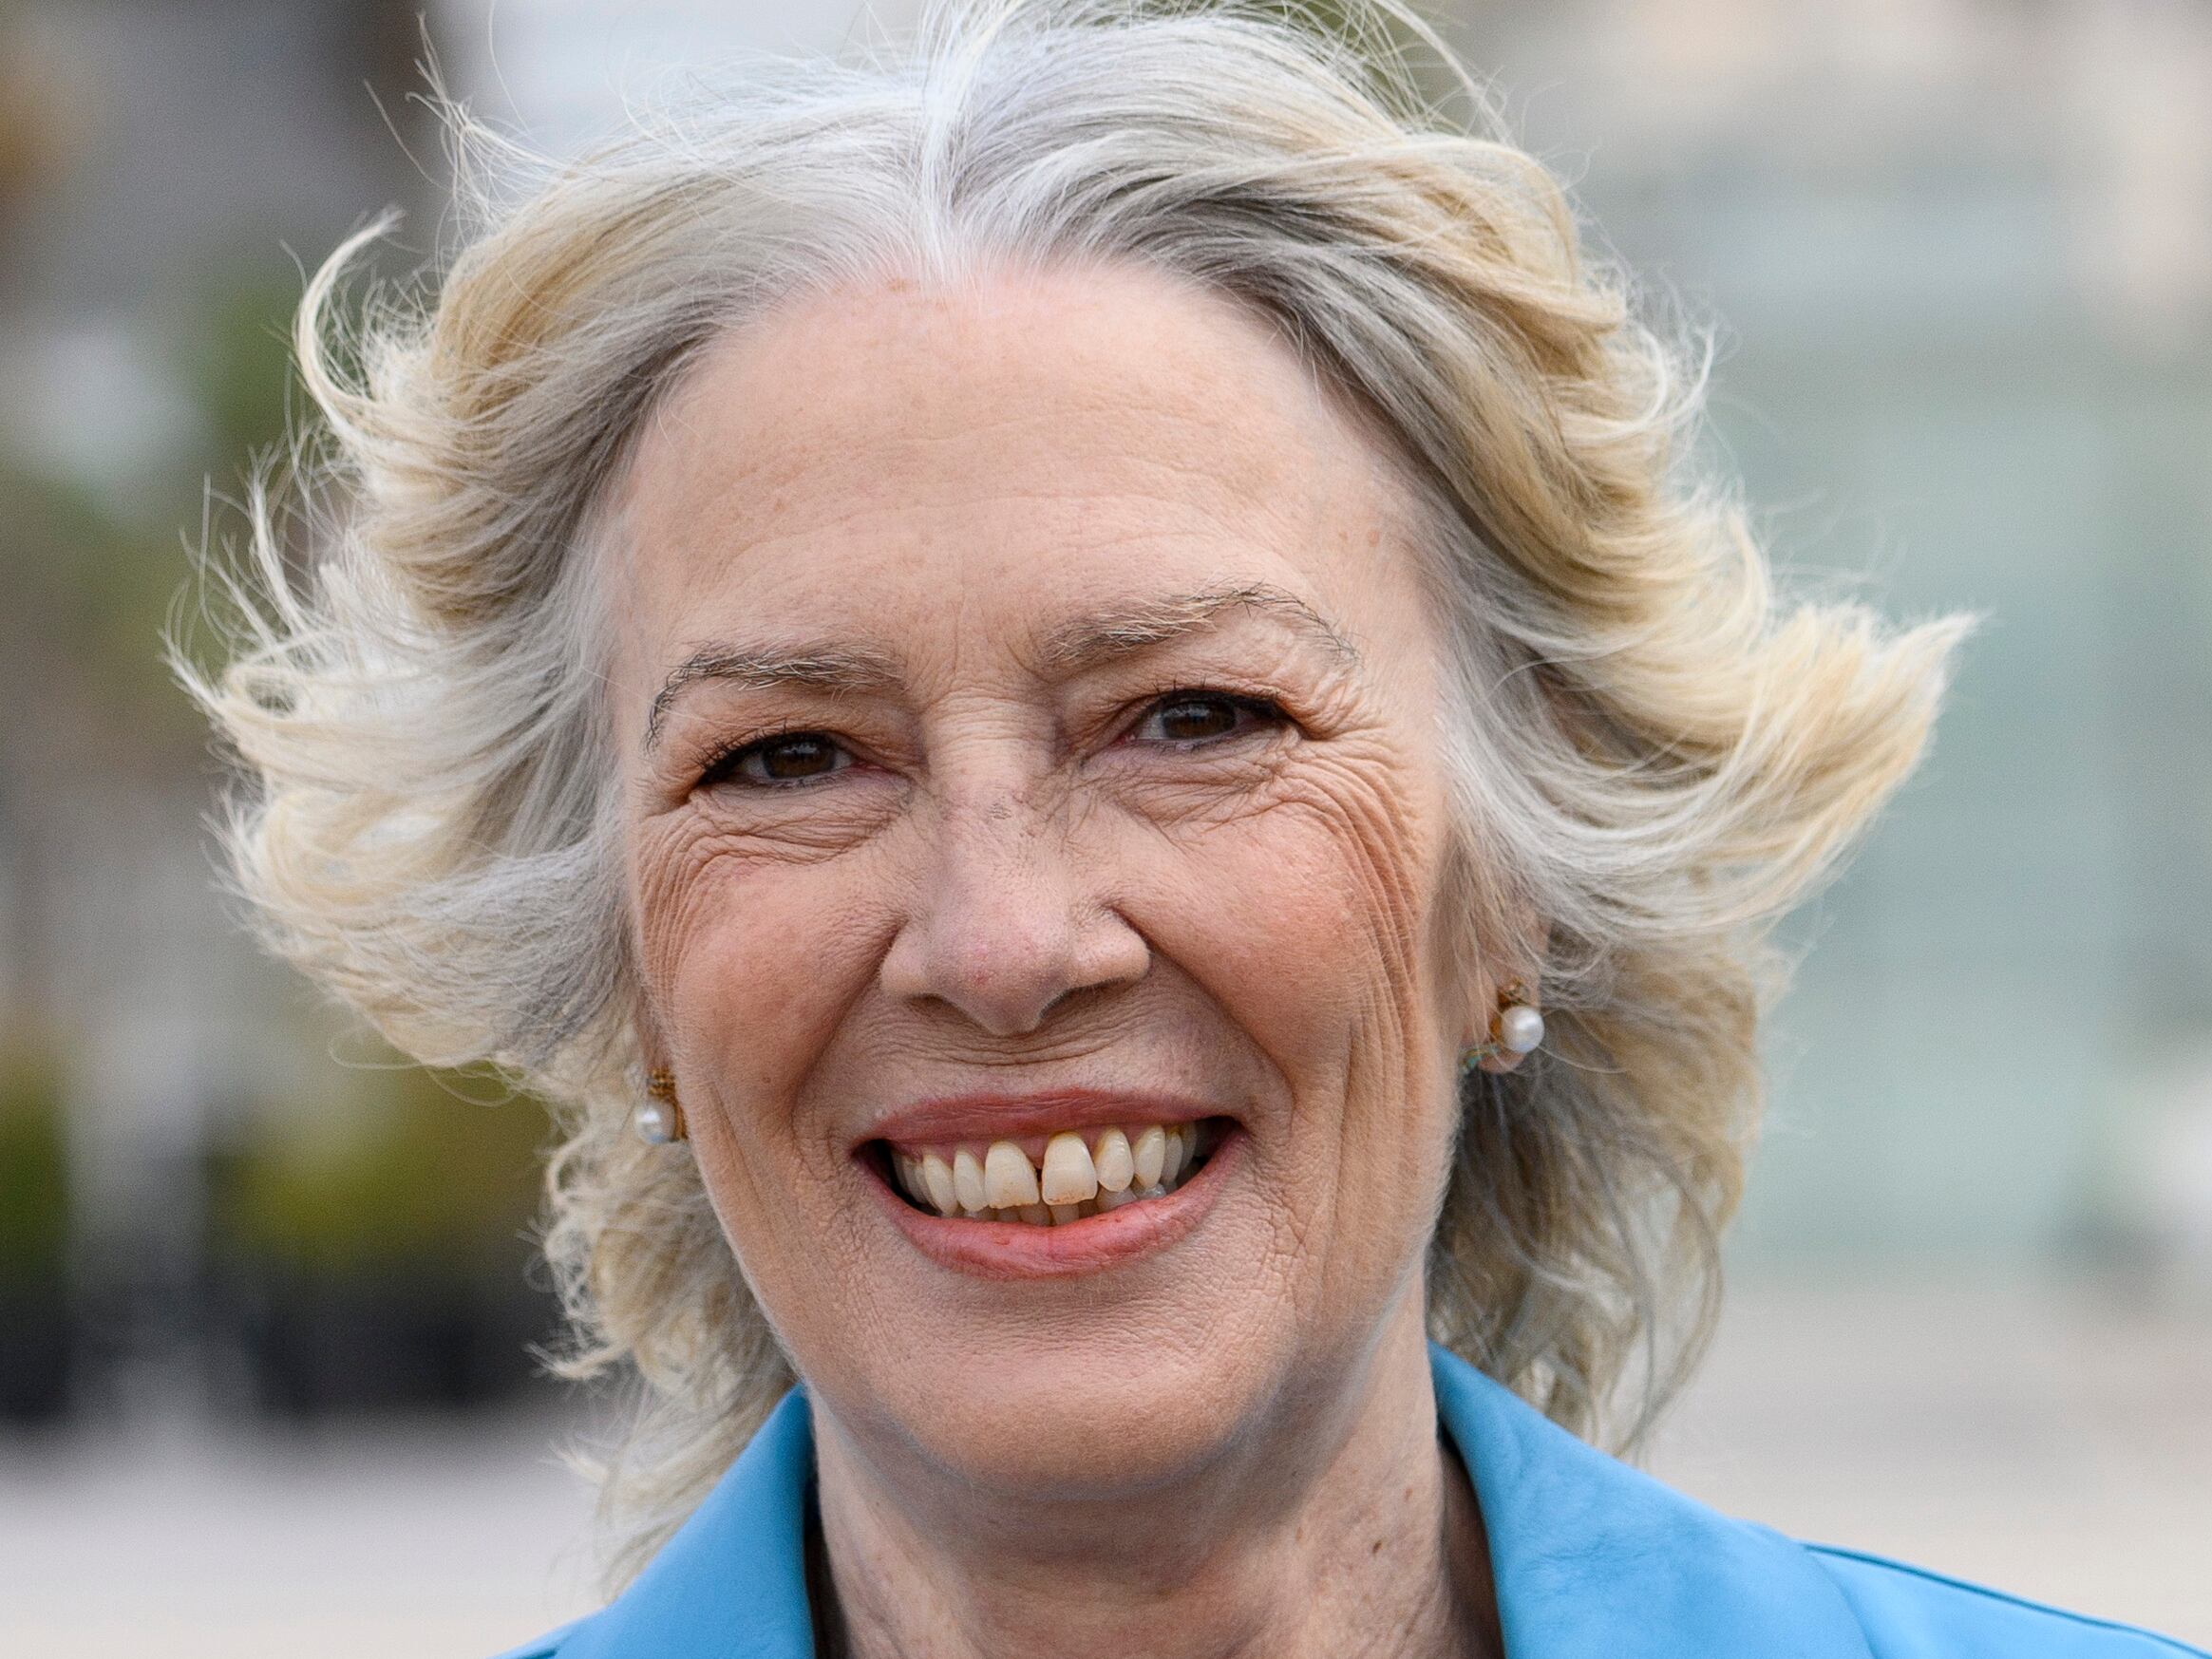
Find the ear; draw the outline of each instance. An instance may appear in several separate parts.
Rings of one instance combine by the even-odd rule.
[[[1516,890],[1456,836],[1446,855],[1440,894],[1439,958],[1435,966],[1445,991],[1445,1009],[1458,1009],[1460,1055],[1496,1038],[1506,989],[1518,982],[1525,990],[1515,999],[1541,1009],[1540,993],[1550,929],[1531,898]],[[1522,1056],[1507,1051],[1479,1062],[1483,1069],[1503,1073],[1518,1065]]]

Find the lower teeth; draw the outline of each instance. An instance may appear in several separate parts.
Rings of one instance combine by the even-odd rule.
[[[1172,1189],[1161,1183],[1146,1187],[1132,1186],[1119,1193],[1101,1192],[1099,1198],[1072,1205],[1049,1206],[1042,1203],[1015,1208],[962,1212],[958,1218],[1048,1227],[1064,1225],[1140,1200],[1165,1197]],[[1183,1180],[1194,1172],[1185,1171]]]

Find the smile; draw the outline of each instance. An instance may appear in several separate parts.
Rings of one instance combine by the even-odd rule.
[[[1175,1095],[1074,1088],[1029,1094],[942,1097],[901,1109],[872,1125],[872,1135],[851,1148],[879,1214],[922,1254],[959,1273],[992,1279],[1045,1279],[1101,1271],[1167,1250],[1198,1229],[1244,1163],[1252,1139],[1237,1117],[1209,1112],[1206,1101]]]
[[[895,1187],[916,1207],[940,1216],[1033,1226],[1060,1226],[1168,1196],[1196,1175],[1228,1131],[1225,1121],[1210,1119],[1194,1122],[1119,1124],[1011,1138],[920,1142],[893,1141],[881,1142]]]

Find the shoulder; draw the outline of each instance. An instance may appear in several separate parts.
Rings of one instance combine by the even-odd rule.
[[[557,1659],[567,1638],[588,1623],[589,1619],[577,1619],[549,1631],[533,1640],[497,1654],[494,1659]]]
[[[1501,1611],[1515,1659],[1580,1659],[1587,1654],[1727,1655],[1732,1659],[2212,1659],[2199,1649],[2119,1625],[2070,1614],[1859,1552],[1801,1543],[1765,1526],[1727,1517],[1583,1442],[1462,1359],[1439,1348],[1433,1355],[1440,1420],[1465,1462],[1484,1513]]]
[[[814,1650],[804,1580],[804,1518],[812,1476],[811,1419],[804,1395],[795,1388],[778,1404],[733,1463],[643,1571],[608,1606],[507,1652],[499,1659],[633,1659],[639,1654],[743,1653],[749,1659],[811,1659]],[[741,1648],[731,1649],[732,1632],[743,1632]]]
[[[1860,1623],[1875,1659],[2207,1659],[2203,1650],[2127,1626],[2062,1611],[1889,1559],[1851,1550],[1810,1544],[1801,1546],[1837,1587]]]
[[[1787,1541],[1818,1566],[1848,1606],[1872,1659],[2212,1659],[2203,1650],[2134,1628],[2063,1611],[1886,1558],[1846,1549]],[[597,1621],[587,1616],[499,1655],[496,1659],[560,1659],[567,1643]]]

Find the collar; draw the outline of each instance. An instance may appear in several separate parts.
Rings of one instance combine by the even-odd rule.
[[[1737,1659],[1873,1659],[1858,1621],[1833,1583],[1802,1546],[1771,1530],[1726,1518],[1588,1445],[1465,1362],[1432,1343],[1430,1350],[1439,1418],[1468,1469],[1485,1523],[1507,1659],[1700,1659],[1715,1653]]]
[[[1770,1530],[1726,1518],[1584,1443],[1455,1355],[1430,1345],[1439,1419],[1469,1470],[1485,1522],[1508,1659],[1698,1659],[1718,1652],[1739,1659],[1872,1659],[1859,1624],[1832,1583],[1803,1548]],[[623,1594],[599,1613],[559,1633],[557,1646],[520,1650],[516,1659],[557,1652],[559,1659],[814,1659],[804,1564],[804,1535],[814,1476],[811,1422],[804,1394],[796,1388],[782,1401],[710,1495]]]
[[[795,1387],[781,1400],[728,1472],[652,1562],[610,1606],[560,1633],[557,1646],[541,1650],[544,1659],[815,1659],[804,1570],[804,1532],[814,1475],[812,1423],[804,1392]],[[506,1659],[539,1659],[539,1650],[525,1650]]]

